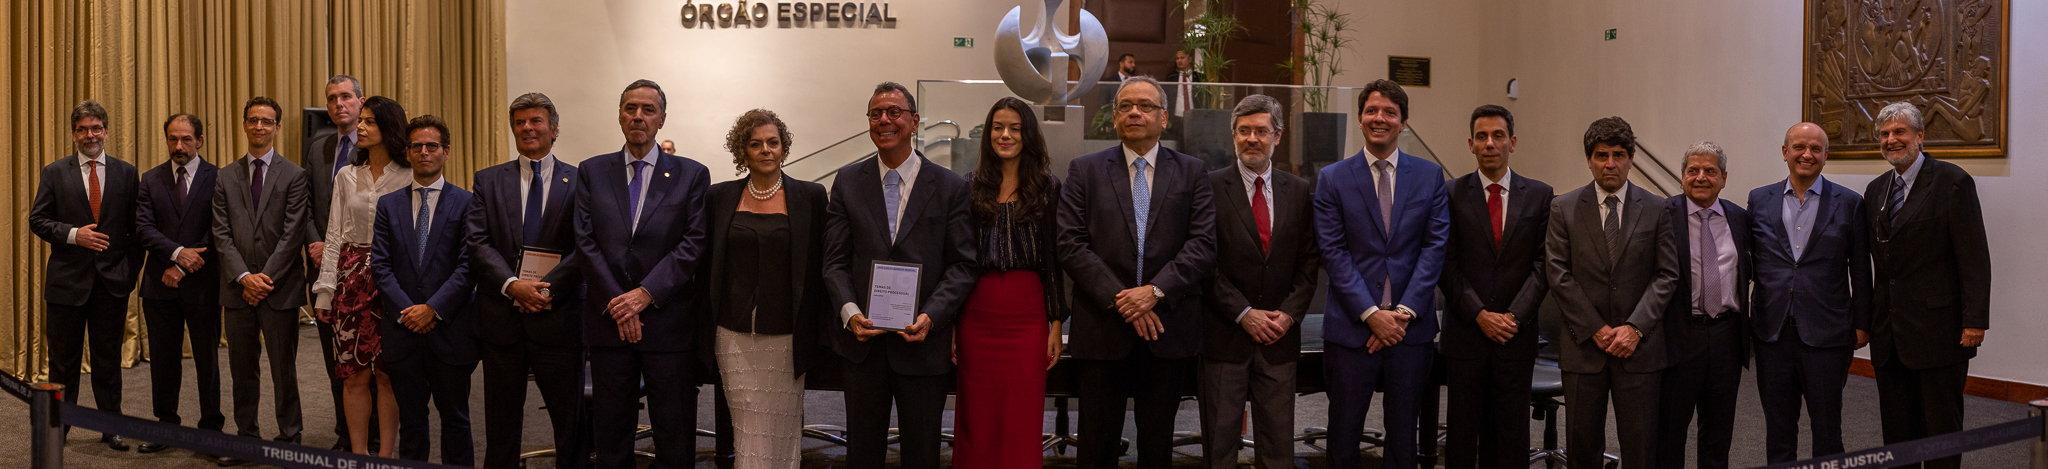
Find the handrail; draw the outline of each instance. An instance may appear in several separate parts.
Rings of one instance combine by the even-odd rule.
[[[1414,135],[1415,141],[1420,144],[1433,162],[1438,165],[1446,180],[1455,178],[1456,176],[1450,172],[1441,159],[1413,127],[1411,125],[1404,126],[1406,131]]]
[[[786,162],[781,166],[786,167],[803,161],[854,139],[869,133],[869,131],[864,130],[860,132],[808,154],[790,161]]]
[[[1642,146],[1639,141],[1637,146],[1644,156],[1648,157],[1652,165],[1658,169],[1667,177],[1683,186],[1683,179],[1673,172],[1646,147]],[[1673,195],[1665,186],[1648,171],[1643,169],[1641,164],[1633,164],[1632,169],[1643,174],[1644,178],[1652,183],[1662,195],[1667,196]]]

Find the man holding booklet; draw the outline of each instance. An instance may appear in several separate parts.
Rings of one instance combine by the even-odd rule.
[[[913,96],[904,86],[891,82],[877,86],[865,113],[878,156],[841,168],[831,191],[826,229],[825,282],[832,303],[842,305],[835,313],[844,330],[829,332],[828,345],[843,358],[849,467],[882,467],[887,453],[890,403],[897,405],[900,432],[901,466],[907,469],[939,468],[940,430],[950,370],[954,318],[976,280],[974,237],[965,178],[926,160],[914,150],[914,134],[919,118]]]

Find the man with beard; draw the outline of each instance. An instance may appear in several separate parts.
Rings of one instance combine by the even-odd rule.
[[[218,168],[197,154],[204,144],[204,125],[196,116],[180,113],[165,121],[164,132],[171,159],[142,175],[136,233],[146,254],[141,291],[150,340],[152,405],[155,416],[160,422],[181,425],[178,409],[182,387],[183,346],[189,333],[200,411],[197,428],[221,432],[226,421],[220,409],[219,343],[222,315],[219,303],[219,274],[213,246],[211,204]],[[163,444],[141,443],[137,451],[150,454],[165,449]]]

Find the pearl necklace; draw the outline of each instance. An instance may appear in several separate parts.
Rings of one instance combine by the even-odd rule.
[[[783,183],[779,177],[774,186],[765,190],[756,189],[752,183],[751,178],[746,185],[750,196],[757,200],[767,200],[773,197],[783,187]]]

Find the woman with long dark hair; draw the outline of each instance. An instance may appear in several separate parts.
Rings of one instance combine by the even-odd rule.
[[[982,274],[959,317],[955,348],[958,368],[958,400],[953,464],[957,467],[992,468],[1042,468],[1041,428],[1046,374],[1060,355],[1064,294],[1055,252],[1055,208],[1060,192],[1036,117],[1029,104],[1012,96],[996,101],[985,121],[979,164],[970,178],[969,195],[976,224]]]
[[[313,289],[317,316],[333,326],[334,377],[344,381],[344,404],[352,450],[359,454],[368,454],[368,423],[372,406],[369,389],[373,382],[377,389],[376,409],[381,440],[378,456],[392,457],[397,443],[398,412],[389,377],[378,360],[382,347],[378,322],[383,318],[375,282],[368,266],[378,198],[406,187],[413,182],[410,165],[405,156],[404,127],[408,121],[405,110],[396,102],[380,95],[366,100],[359,113],[357,147],[349,166],[336,172],[329,222],[320,264],[323,268]]]

